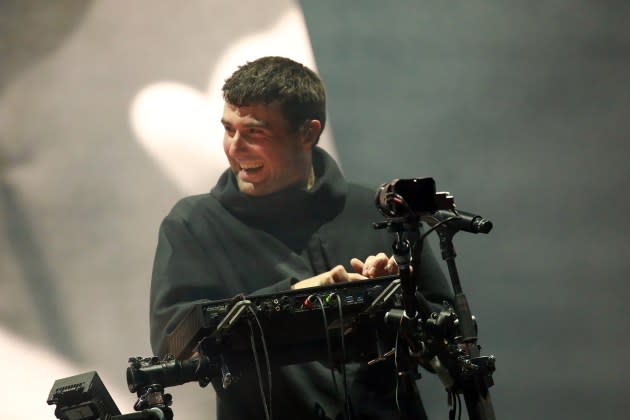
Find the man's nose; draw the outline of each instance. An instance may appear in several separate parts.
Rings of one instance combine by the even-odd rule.
[[[243,136],[241,135],[240,131],[237,130],[234,135],[231,139],[230,149],[232,152],[242,150],[247,147],[247,143]]]

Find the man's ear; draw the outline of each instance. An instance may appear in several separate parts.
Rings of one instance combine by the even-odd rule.
[[[322,126],[320,120],[313,119],[306,122],[303,127],[303,145],[309,148],[313,148],[318,141],[322,131]]]

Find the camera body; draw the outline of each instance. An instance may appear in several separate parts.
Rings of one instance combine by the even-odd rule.
[[[118,408],[104,385],[96,371],[89,372],[61,379],[55,381],[48,397],[47,403],[50,405],[56,404],[55,414],[58,419],[65,420],[108,420],[113,416],[121,414]]]
[[[381,213],[387,217],[404,217],[412,215],[432,214],[439,209],[438,202],[436,195],[436,185],[434,179],[430,177],[423,178],[395,179],[388,183],[382,184],[376,192],[375,202],[376,206]]]

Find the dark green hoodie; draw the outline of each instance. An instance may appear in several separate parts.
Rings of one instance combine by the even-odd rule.
[[[350,258],[362,259],[380,252],[391,254],[392,236],[386,232],[373,230],[372,223],[383,219],[374,206],[375,188],[371,190],[346,181],[332,158],[319,147],[312,151],[316,182],[311,189],[291,188],[262,197],[249,196],[239,192],[234,174],[227,169],[210,193],[186,198],[178,202],[161,224],[152,278],[150,310],[151,342],[154,353],[163,356],[167,351],[167,337],[194,302],[228,298],[238,294],[267,293],[287,290],[295,282],[329,270],[340,263],[350,272]],[[272,404],[274,419],[336,419],[343,415],[343,391],[335,392],[329,370],[318,362],[272,368],[273,385]],[[355,419],[399,419],[394,398],[395,371],[391,363],[382,363],[372,367],[356,364],[347,365],[348,380]],[[217,385],[217,420],[265,419],[257,377],[254,371],[226,390]],[[434,302],[440,302],[451,294],[439,265],[425,245],[422,258],[422,276],[425,295]]]

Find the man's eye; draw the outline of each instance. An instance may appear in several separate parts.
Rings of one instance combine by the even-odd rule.
[[[235,130],[234,128],[225,126],[224,128],[226,133],[227,134],[231,137],[235,134]]]
[[[266,132],[264,130],[257,128],[249,128],[248,131],[247,130],[249,136],[257,138],[261,138],[266,136]]]

